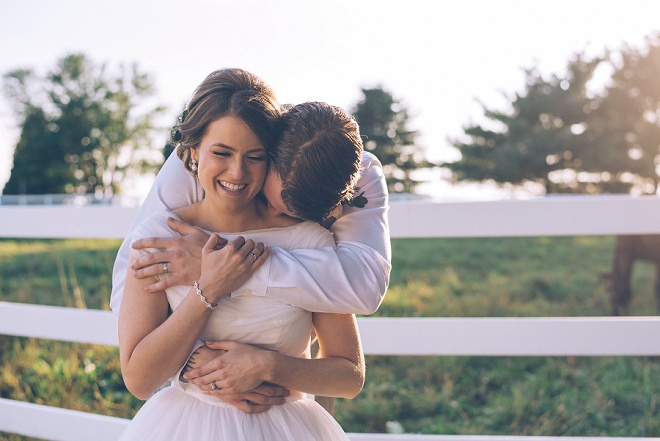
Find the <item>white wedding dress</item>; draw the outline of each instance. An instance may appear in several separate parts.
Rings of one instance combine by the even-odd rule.
[[[143,405],[121,437],[119,441],[162,441],[166,440],[187,441],[225,440],[230,441],[348,440],[347,436],[331,415],[309,396],[294,391],[284,405],[278,405],[263,413],[248,414],[212,396],[204,395],[193,385],[179,382],[178,373],[171,380],[171,384],[156,393]],[[308,356],[312,324],[310,312],[240,289],[221,300],[219,308],[214,311],[200,339],[204,341],[230,340],[257,345],[289,355],[303,357]],[[290,227],[269,229],[239,233],[245,237],[270,246],[278,246],[286,249],[334,246],[332,235],[317,224],[306,222]],[[177,235],[166,224],[167,216],[177,217],[169,212],[153,215],[136,229],[133,238]],[[166,291],[172,309],[176,308],[190,290],[190,286],[177,286]],[[231,240],[239,234],[222,234],[224,238]]]

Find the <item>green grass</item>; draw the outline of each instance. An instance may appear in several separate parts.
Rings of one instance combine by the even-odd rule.
[[[367,385],[355,400],[337,400],[335,416],[348,432],[384,432],[393,421],[412,433],[596,436],[660,436],[660,420],[656,404],[660,395],[660,358],[652,357],[397,357],[367,356]],[[609,314],[608,298],[599,274],[609,271],[613,246],[612,237],[560,237],[552,238],[417,239],[393,240],[393,266],[390,288],[377,316],[596,316]],[[130,418],[141,404],[125,390],[119,371],[117,348],[0,336],[0,397]],[[62,240],[1,240],[0,245],[0,300],[30,303],[108,309],[112,266],[120,241]],[[653,315],[656,310],[652,292],[653,268],[647,263],[637,263],[634,271],[632,315]],[[0,434],[0,438],[13,441],[26,438]]]
[[[0,240],[0,300],[15,302],[75,307],[85,307],[93,309],[108,309],[111,287],[112,269],[117,250],[121,242],[114,240]]]
[[[606,291],[600,275],[610,270],[614,242],[612,237],[542,237],[538,238],[421,239],[393,240],[393,257],[390,289],[378,314],[384,316],[485,316],[589,316],[608,315],[610,310]],[[653,273],[651,264],[640,262],[635,265],[631,314],[640,315],[655,314],[655,305],[651,290]]]
[[[0,336],[0,397],[120,417],[133,417],[141,403],[126,390],[122,381],[117,348],[112,347],[23,338]],[[0,300],[4,301],[109,310],[112,268],[120,240],[1,240],[0,245]],[[15,441],[32,439],[0,432],[0,440]]]

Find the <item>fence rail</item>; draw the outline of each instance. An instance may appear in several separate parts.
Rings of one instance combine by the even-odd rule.
[[[649,336],[660,335],[660,319],[655,317],[604,317],[486,318],[408,318],[360,317],[358,321],[364,351],[366,355],[441,356],[660,356],[660,340]],[[118,346],[116,318],[111,312],[61,307],[0,302],[0,335],[20,336],[83,343]]]
[[[660,317],[434,318],[366,318],[358,319],[365,352],[371,355],[546,356],[617,356],[660,355],[660,339],[649,337],[660,335]],[[660,197],[582,196],[509,201],[440,203],[421,201],[392,203],[390,218],[392,237],[411,238],[442,237],[491,237],[647,234],[660,234]],[[78,207],[0,206],[0,237],[25,238],[122,238],[129,227],[137,208],[97,206]],[[110,345],[117,345],[117,323],[111,312],[0,302],[0,334]],[[127,420],[0,398],[0,430],[50,440],[116,440],[126,425]],[[350,433],[353,441],[479,441],[492,440],[515,441],[548,441],[558,439],[551,437],[423,435],[360,434]],[[569,437],[569,441],[595,440],[591,437]]]

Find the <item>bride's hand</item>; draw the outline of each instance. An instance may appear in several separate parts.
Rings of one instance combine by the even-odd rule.
[[[212,234],[202,250],[202,258],[201,275],[199,279],[199,286],[203,291],[210,303],[216,303],[220,298],[241,287],[267,259],[270,254],[270,249],[260,242],[256,243],[252,240],[245,240],[241,235],[223,247],[223,238],[216,234]]]

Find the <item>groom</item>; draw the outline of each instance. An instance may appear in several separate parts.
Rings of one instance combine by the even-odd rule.
[[[274,247],[269,258],[242,288],[313,312],[371,314],[378,308],[387,290],[391,265],[388,218],[388,195],[381,164],[375,156],[363,150],[358,126],[354,118],[339,108],[325,103],[312,102],[294,106],[282,116],[282,130],[263,189],[271,213],[326,223],[335,236],[337,248],[303,249],[288,251]],[[150,238],[137,241],[132,248],[157,248],[162,251],[147,254],[137,259],[131,267],[139,279],[168,272],[171,276],[148,286],[148,291],[157,292],[175,285],[191,285],[200,275],[201,250],[208,237],[206,233],[186,223],[170,220],[170,227],[181,234],[181,238]],[[145,218],[155,211],[169,210],[200,200],[202,196],[194,180],[174,152],[163,166],[120,248],[113,270],[113,286],[110,305],[115,314],[119,312],[130,251],[130,235],[134,228]],[[263,384],[251,392],[222,397],[228,402],[250,413],[263,411],[283,402],[283,389]],[[345,195],[337,192],[355,179],[357,191],[352,200],[329,213]]]

